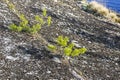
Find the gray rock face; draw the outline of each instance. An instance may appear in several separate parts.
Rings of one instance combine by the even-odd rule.
[[[50,27],[44,26],[42,26],[42,29],[38,33],[41,38],[35,38],[32,36],[26,33],[22,32],[17,33],[17,32],[10,31],[8,28],[11,23],[19,22],[19,20],[17,16],[10,10],[9,9],[5,3],[1,0],[0,3],[0,80],[55,80],[119,80],[120,78],[120,27],[118,24],[109,22],[98,18],[81,10],[80,5],[77,0],[10,0],[11,2],[15,4],[17,10],[21,13],[25,14],[26,17],[30,22],[31,25],[34,20],[34,15],[41,15],[42,13],[42,8],[46,8],[47,10],[48,15],[52,17],[52,24]],[[71,41],[76,41],[79,46],[84,46],[88,49],[86,53],[75,58],[72,58],[70,62],[71,65],[62,62],[62,58],[58,55],[53,55],[47,50],[45,49],[46,45],[43,40],[44,40],[49,43],[53,43],[52,42],[58,35],[62,35],[70,37]]]

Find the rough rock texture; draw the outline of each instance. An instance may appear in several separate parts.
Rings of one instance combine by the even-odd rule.
[[[1,0],[0,3],[0,80],[119,80],[120,78],[120,25],[110,22],[96,18],[96,17],[81,10],[79,1],[75,0],[20,0],[9,0],[15,4],[17,10],[18,10],[26,15],[28,20],[33,21],[34,19],[33,20],[34,15],[41,15],[41,10],[44,6],[47,10],[47,12],[52,18],[52,23],[51,27],[43,26],[40,32],[39,31],[39,35],[42,39],[38,38],[35,38],[25,33],[20,32],[22,33],[13,32],[8,29],[9,25],[10,24],[14,22],[19,22],[19,20],[17,16],[10,11],[6,4]],[[50,52],[46,50],[45,45],[43,39],[47,41],[47,42],[52,43],[52,39],[53,41],[58,35],[62,35],[70,37],[71,40],[77,41],[80,46],[84,46],[89,50],[84,54],[72,59],[71,62],[71,66],[67,65],[69,64],[62,63],[58,60],[61,60],[59,56],[55,56],[50,53]]]

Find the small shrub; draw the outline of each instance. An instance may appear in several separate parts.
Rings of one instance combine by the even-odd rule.
[[[14,10],[15,9],[15,5],[8,0],[4,0],[4,2],[8,5],[9,9]]]
[[[56,51],[57,47],[51,44],[48,45],[48,50],[52,51],[52,52]]]
[[[48,26],[50,26],[52,21],[51,18],[51,16],[48,16],[47,22]]]
[[[18,26],[14,24],[11,24],[9,28],[9,29],[14,31],[21,32],[22,31],[22,27]]]
[[[25,16],[24,14],[20,14],[15,8],[15,5],[8,0],[5,0],[6,4],[8,5],[9,9],[13,11],[14,13],[15,14],[19,17],[20,21],[19,25],[13,24],[12,23],[9,27],[10,30],[20,32],[28,32],[32,34],[34,34],[38,32],[41,28],[41,25],[42,27],[45,23],[45,21],[43,20],[44,19],[39,16],[40,15],[35,15],[35,18],[36,24],[35,24],[31,26],[29,25],[29,21],[28,20]],[[52,25],[51,24],[51,18],[49,15],[47,21],[48,26]],[[43,16],[45,17],[47,15],[47,11],[44,7],[43,12]]]
[[[87,49],[83,47],[84,48],[76,48],[74,44],[75,43],[71,43],[70,44],[69,39],[68,37],[58,36],[58,38],[56,40],[56,44],[60,46],[58,47],[57,47],[54,45],[49,44],[48,46],[48,50],[53,51],[57,51],[55,52],[59,51],[65,53],[62,55],[74,57],[76,56],[80,56],[78,55],[83,54],[85,53]]]
[[[63,47],[67,46],[67,44],[69,40],[69,38],[67,37],[64,38],[63,36],[58,36],[58,38],[56,40],[57,44],[58,44]]]
[[[45,22],[44,21],[39,15],[36,15],[35,18],[36,21],[42,25],[44,25]]]
[[[44,7],[42,11],[43,11],[43,16],[46,16],[47,15],[47,11]]]

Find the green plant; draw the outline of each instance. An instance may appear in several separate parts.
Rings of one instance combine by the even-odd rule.
[[[11,4],[8,4],[10,9],[12,10],[16,8],[15,7],[14,4],[10,3]]]
[[[20,20],[21,20],[20,25],[21,26],[23,27],[28,25],[28,20],[26,19],[24,14],[20,14],[19,16]]]
[[[11,24],[9,28],[9,29],[14,31],[21,32],[22,31],[22,27],[19,26],[19,28],[17,25],[13,24]]]
[[[26,18],[24,14],[18,13],[20,12],[15,9],[15,5],[8,0],[4,0],[4,2],[8,5],[9,9],[13,11],[15,15],[16,14],[20,20],[19,24],[18,25],[14,24],[11,24],[9,27],[10,30],[20,32],[28,32],[32,34],[34,34],[38,32],[41,28],[41,25],[42,27],[45,23],[45,22],[42,17],[38,16],[40,15],[35,15],[35,22],[37,22],[33,25],[31,27],[27,18]],[[49,15],[47,21],[49,27],[51,24],[51,18]],[[46,16],[47,15],[47,11],[44,7],[43,12],[43,16]]]
[[[39,16],[37,15],[36,14],[35,19],[37,23],[31,26],[29,26],[28,22],[29,22],[22,13],[21,15],[20,13],[19,18],[20,16],[20,21],[21,21],[18,26],[14,24],[11,24],[9,27],[10,30],[20,32],[22,31],[27,32],[34,34],[38,32],[41,28],[41,27],[44,23],[43,19]]]
[[[71,56],[72,48],[66,47],[63,49],[65,55],[67,56]]]
[[[39,15],[35,15],[35,20],[42,25],[44,25],[45,22],[44,21]]]
[[[43,11],[43,16],[46,16],[47,15],[47,11],[44,7],[42,11]]]
[[[69,40],[69,38],[68,37],[58,36],[58,38],[56,40],[57,44],[58,44],[63,47],[67,46],[67,44]]]
[[[47,22],[48,26],[50,26],[52,21],[51,20],[51,16],[48,16]]]
[[[51,44],[48,45],[48,50],[49,50],[54,52],[57,48],[57,47]]]
[[[65,56],[69,56],[73,57],[78,56],[81,54],[84,54],[87,50],[85,47],[81,48],[76,48],[74,44],[74,43],[71,42],[70,44],[69,39],[68,37],[58,36],[58,38],[56,40],[56,44],[60,46],[58,47],[57,47],[54,45],[49,44],[48,46],[48,50],[53,51],[58,51],[63,52]]]
[[[8,6],[11,10],[15,9],[15,7],[13,3],[9,2],[9,0],[4,0],[4,2],[6,2]]]
[[[84,54],[85,53],[87,49],[83,47],[83,48],[78,49],[74,49],[71,54],[71,56],[74,56],[72,57],[77,56],[80,54]]]
[[[10,30],[20,32],[22,31],[29,32],[30,28],[28,24],[28,20],[25,18],[23,14],[20,14],[19,17],[21,21],[19,24],[20,25],[13,24],[12,23],[9,27]]]
[[[39,32],[38,31],[41,29],[41,25],[37,23],[38,24],[33,25],[30,29],[29,27],[29,33],[35,34]]]

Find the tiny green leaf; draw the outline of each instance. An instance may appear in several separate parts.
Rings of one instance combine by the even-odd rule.
[[[85,48],[81,48],[80,50],[79,48],[79,53],[82,54],[83,54],[88,50]]]
[[[19,26],[18,28],[17,26],[17,32],[21,32],[23,28]]]
[[[44,7],[43,9],[43,16],[46,16],[47,15],[47,11]]]
[[[75,43],[71,43],[67,46],[72,49],[75,45],[73,44]]]
[[[70,39],[66,36],[65,35],[64,41],[68,42],[69,40]]]
[[[23,14],[20,14],[19,19],[20,17],[21,23],[20,21],[20,26],[24,26],[28,25],[28,21]]]
[[[65,38],[62,36],[58,36],[58,39],[57,37],[56,42],[60,45],[64,47],[68,45],[67,44],[69,40],[66,36]]]
[[[48,26],[50,26],[52,21],[51,22],[51,17],[49,15],[47,20]]]
[[[58,39],[57,37],[56,41],[59,45],[63,40],[63,36],[58,36]]]
[[[39,21],[39,15],[35,15],[35,20],[38,21]]]
[[[9,28],[11,30],[16,31],[17,30],[17,26],[15,24],[11,24]]]
[[[67,47],[67,42],[63,40],[61,43],[61,46],[65,47],[66,45]]]
[[[31,27],[37,30],[35,31],[39,31],[41,28],[41,24],[38,24],[38,23],[32,26],[34,27]]]
[[[19,17],[22,22],[23,20],[24,22],[25,18],[24,14],[20,14]]]
[[[15,9],[15,8],[14,4],[10,3],[8,3],[8,5],[11,10]]]
[[[35,18],[36,22],[37,20],[42,26],[44,23],[44,22],[42,18],[38,15],[36,15]]]
[[[64,49],[64,53],[66,56],[70,56],[70,55],[72,51],[72,49],[68,47],[65,47]]]
[[[54,51],[57,49],[56,46],[49,44],[47,48],[49,49],[47,50]]]
[[[31,34],[33,34],[37,33],[36,29],[34,28],[30,28],[30,30],[29,30]]]
[[[79,49],[74,49],[72,53],[71,54],[72,57],[74,57],[79,55]]]

